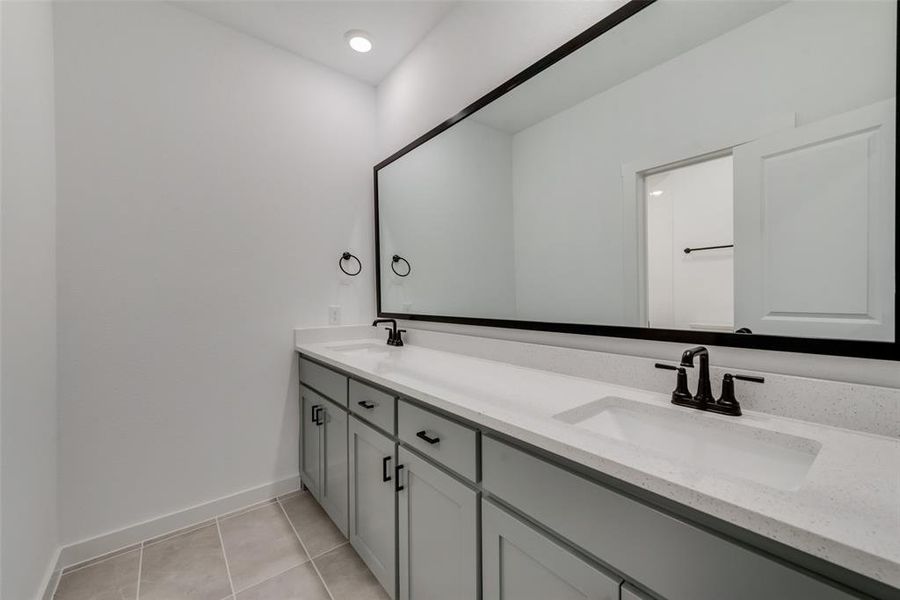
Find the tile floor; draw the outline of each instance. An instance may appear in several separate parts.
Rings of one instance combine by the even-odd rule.
[[[54,596],[56,600],[386,600],[386,594],[343,536],[312,497],[307,492],[297,492],[163,536],[69,568],[61,576]]]

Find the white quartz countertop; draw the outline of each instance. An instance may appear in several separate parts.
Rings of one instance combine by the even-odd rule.
[[[324,341],[318,335],[305,342],[299,337],[295,348],[304,355],[595,470],[894,587],[900,589],[900,440],[748,411],[738,419],[672,406],[667,395],[411,345],[396,349],[386,346],[383,339]],[[651,411],[678,410],[678,417],[726,432],[747,426],[761,434],[812,441],[821,448],[798,486],[769,486],[744,477],[734,469],[703,468],[684,460],[596,433],[552,417],[609,396],[628,399]]]

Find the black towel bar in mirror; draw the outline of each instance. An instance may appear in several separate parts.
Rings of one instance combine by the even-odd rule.
[[[685,254],[689,254],[693,252],[700,251],[719,249],[729,248],[733,248],[735,246],[732,244],[725,245],[721,245],[704,247],[696,247],[694,248],[688,247],[683,250]]]
[[[407,277],[411,272],[411,266],[409,262],[404,258],[396,254],[392,256],[391,268],[393,272],[400,277]],[[401,261],[406,264],[406,272],[404,273],[397,271],[396,265]]]

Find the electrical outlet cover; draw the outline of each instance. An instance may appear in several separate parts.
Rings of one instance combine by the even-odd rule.
[[[341,307],[338,305],[329,305],[328,318],[329,325],[339,325],[341,320]]]

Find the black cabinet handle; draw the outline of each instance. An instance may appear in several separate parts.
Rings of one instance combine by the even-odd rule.
[[[396,484],[395,491],[399,492],[405,489],[403,485],[400,483],[401,479],[400,474],[401,470],[405,467],[401,464],[396,466],[395,469]]]
[[[430,444],[435,444],[440,441],[440,437],[429,437],[425,429],[416,433],[416,436]]]
[[[363,400],[358,402],[358,405],[366,409],[372,409],[376,406],[374,403],[367,401]]]
[[[323,411],[323,407],[318,405],[314,409],[314,415],[313,419],[314,423],[318,426],[322,426],[324,424],[324,420],[320,420],[319,418]]]
[[[389,471],[388,464],[391,460],[391,456],[387,456],[383,458],[383,477],[382,481],[385,482],[391,481],[391,476]]]
[[[317,413],[317,411],[322,407],[319,405],[312,405],[311,408],[311,422],[318,424]]]

